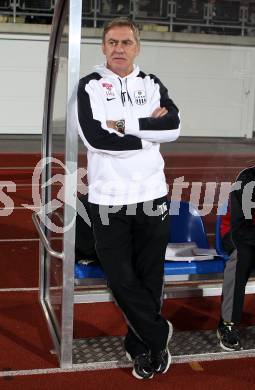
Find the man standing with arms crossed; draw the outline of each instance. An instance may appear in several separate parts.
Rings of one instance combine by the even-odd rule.
[[[163,168],[164,162],[159,150],[159,143],[174,141],[179,135],[179,118],[178,109],[168,95],[168,91],[156,76],[144,74],[133,62],[140,50],[139,32],[135,25],[127,18],[115,18],[104,27],[102,48],[107,64],[95,67],[95,71],[80,80],[78,91],[78,113],[81,137],[88,150],[88,177],[90,212],[97,253],[115,299],[124,314],[128,327],[125,343],[126,355],[133,360],[133,375],[140,379],[153,377],[154,373],[165,373],[170,366],[171,358],[168,348],[168,342],[172,335],[172,325],[160,315],[163,284],[165,252],[168,240],[169,218],[166,195],[167,189]]]

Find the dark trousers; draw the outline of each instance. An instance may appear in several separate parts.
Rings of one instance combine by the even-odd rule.
[[[75,250],[75,261],[77,262],[80,260],[88,260],[99,261],[95,250],[95,240],[93,234],[92,228],[82,217],[78,211],[76,218],[76,227]],[[84,208],[91,223],[90,210],[88,200],[88,195],[81,195],[79,199]]]
[[[221,315],[223,320],[238,323],[241,321],[246,285],[251,272],[255,265],[255,247],[247,244],[238,244],[237,248],[231,253],[230,258],[226,263],[224,273],[224,277],[222,295]]]
[[[168,210],[163,214],[159,213],[155,216],[148,216],[144,211],[144,204],[138,202],[135,215],[126,215],[128,206],[122,206],[121,210],[109,215],[109,225],[103,225],[99,210],[105,206],[90,204],[90,208],[93,230],[96,243],[96,250],[101,264],[105,272],[115,300],[125,316],[128,326],[128,331],[125,342],[126,348],[132,357],[150,349],[154,354],[165,347],[168,334],[168,328],[166,320],[160,315],[163,284],[165,252],[168,240],[169,218]],[[166,201],[165,197],[153,201],[153,210],[155,210]]]

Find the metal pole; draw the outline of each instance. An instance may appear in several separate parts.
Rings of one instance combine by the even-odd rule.
[[[97,13],[98,9],[97,4],[98,6],[97,0],[94,0],[94,7],[93,12],[94,10],[93,15],[93,27],[96,28],[97,26]]]
[[[173,30],[173,23],[174,19],[176,16],[176,2],[172,0],[170,0],[168,3],[168,14],[170,23],[169,26],[169,31],[172,32]]]
[[[245,34],[245,26],[248,21],[248,7],[244,6],[241,6],[240,8],[240,12],[239,16],[241,24],[241,35],[244,36]]]
[[[16,9],[17,7],[16,0],[14,0],[13,5],[13,22],[16,23]]]
[[[78,135],[76,109],[77,96],[77,92],[80,75],[80,60],[81,30],[82,0],[70,0],[69,7],[69,28],[68,51],[68,79],[66,125],[66,138],[65,161],[66,172],[65,177],[64,197],[65,201],[64,208],[64,227],[70,226],[64,233],[63,250],[64,254],[63,267],[62,315],[61,338],[62,342],[61,347],[61,367],[66,368],[70,367],[72,363],[73,331],[73,315],[74,293],[74,271],[75,253],[74,249],[75,237],[76,202],[77,192],[77,165],[78,143]]]

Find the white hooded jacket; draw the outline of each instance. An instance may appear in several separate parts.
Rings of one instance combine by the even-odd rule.
[[[95,72],[80,80],[78,91],[78,105],[79,133],[88,150],[88,168],[89,202],[104,205],[121,205],[142,202],[161,197],[167,194],[167,190],[164,172],[164,162],[159,150],[159,144],[163,142],[171,142],[178,138],[180,130],[179,112],[173,101],[169,98],[167,89],[163,86],[159,79],[152,75],[146,75],[135,66],[133,72],[122,78],[112,72],[103,65],[95,67]],[[125,119],[125,135],[120,133],[113,129],[107,127],[106,120],[115,120]],[[152,112],[160,106],[167,108],[168,113],[162,117],[158,118],[151,117]]]

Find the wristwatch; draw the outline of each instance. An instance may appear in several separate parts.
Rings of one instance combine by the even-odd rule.
[[[125,129],[125,120],[123,119],[119,120],[118,120],[115,122],[116,130],[122,133],[124,133]]]

